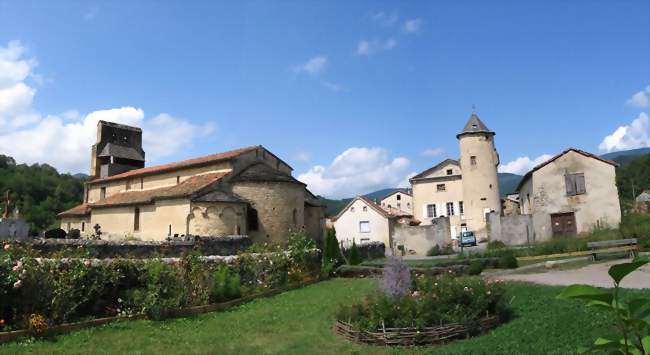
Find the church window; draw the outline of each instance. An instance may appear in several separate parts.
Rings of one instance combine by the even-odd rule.
[[[100,192],[100,199],[102,199],[106,198],[106,187],[101,187]]]
[[[251,207],[247,211],[247,220],[248,230],[253,231],[257,231],[259,227],[258,213],[257,210]]]
[[[447,215],[449,216],[453,216],[455,215],[454,206],[453,202],[448,202],[446,203]]]
[[[473,166],[477,165],[477,161],[476,156],[470,156],[470,164]]]
[[[136,232],[140,230],[140,211],[139,207],[136,207],[134,213],[134,231],[136,231]]]
[[[140,188],[142,191],[143,187],[143,177],[141,177],[140,180]]]
[[[176,176],[176,184],[179,184],[180,182],[180,176]]]
[[[85,222],[82,222],[81,227],[81,232],[84,232],[85,228]]]

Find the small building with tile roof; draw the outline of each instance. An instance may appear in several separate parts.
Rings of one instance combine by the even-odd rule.
[[[413,214],[412,207],[412,195],[409,189],[397,189],[382,198],[379,203],[382,207],[387,208],[395,208],[410,214]]]
[[[533,241],[543,241],[555,237],[588,233],[597,228],[617,228],[622,218],[616,181],[616,171],[617,163],[575,148],[569,148],[537,166],[524,175],[517,188],[521,214],[532,215],[532,220],[534,233]]]
[[[290,229],[305,229],[314,239],[321,240],[324,227],[324,213],[317,197],[307,190],[306,185],[292,177],[292,167],[262,146],[253,146],[157,166],[140,167],[139,157],[144,158],[144,151],[136,144],[139,128],[113,124],[100,121],[98,125],[98,142],[92,147],[91,177],[85,183],[85,197],[83,203],[58,215],[64,230],[79,229],[84,237],[93,234],[96,224],[101,228],[102,238],[117,239],[129,237],[145,240],[163,240],[170,237],[185,235],[211,236],[248,234],[253,241],[284,243]],[[107,124],[114,129],[108,131],[103,127]],[[131,160],[124,160],[129,151]]]
[[[358,196],[351,200],[332,220],[337,234],[337,239],[345,245],[350,246],[354,241],[358,244],[370,242],[380,242],[384,243],[387,255],[391,255],[396,252],[392,237],[393,232],[396,224],[413,225],[418,225],[420,222],[409,213],[393,207],[384,207],[363,196]]]

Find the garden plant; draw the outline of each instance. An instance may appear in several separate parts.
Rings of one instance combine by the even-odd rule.
[[[613,281],[614,288],[610,292],[592,286],[584,285],[572,285],[564,289],[558,298],[574,298],[588,301],[587,307],[601,309],[614,315],[618,333],[609,337],[599,337],[590,348],[579,348],[580,353],[593,352],[605,352],[611,354],[624,354],[645,355],[650,354],[650,297],[640,297],[631,299],[625,302],[622,300],[620,283],[625,277],[650,261],[646,259],[641,259],[628,263],[618,264],[611,266],[608,272]]]

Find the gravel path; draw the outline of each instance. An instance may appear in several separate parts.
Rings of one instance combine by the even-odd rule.
[[[613,283],[607,272],[610,266],[618,263],[629,262],[628,260],[617,260],[612,262],[592,264],[581,268],[569,270],[551,270],[537,273],[517,274],[510,274],[497,277],[504,280],[521,281],[549,285],[555,285],[564,286],[574,284],[586,284],[601,287],[613,287]],[[650,265],[646,265],[630,274],[623,280],[621,286],[625,288],[632,288],[641,289],[645,288],[650,289]]]

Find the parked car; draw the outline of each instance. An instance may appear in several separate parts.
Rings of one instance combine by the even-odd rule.
[[[470,231],[466,231],[461,233],[460,244],[460,246],[464,247],[467,246],[477,246],[476,236],[475,238],[474,232]]]

